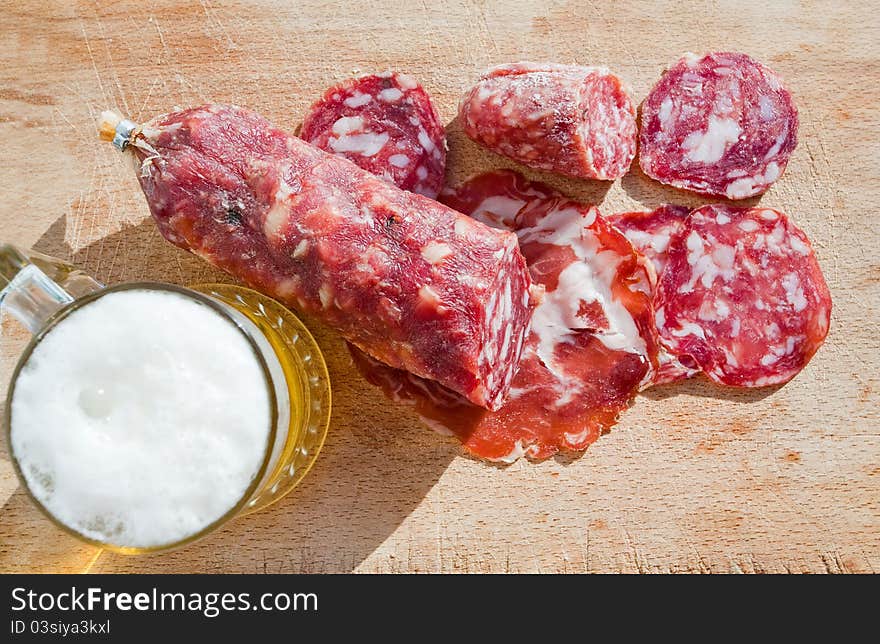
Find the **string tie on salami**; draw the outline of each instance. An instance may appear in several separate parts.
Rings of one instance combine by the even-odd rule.
[[[111,143],[120,150],[124,151],[125,149],[137,135],[138,127],[136,123],[124,118],[112,111],[106,109],[101,115],[99,125],[100,138]]]

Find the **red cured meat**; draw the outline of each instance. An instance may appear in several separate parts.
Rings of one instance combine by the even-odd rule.
[[[553,171],[576,177],[607,180],[618,178],[626,173],[635,155],[636,145],[635,106],[624,83],[605,68],[523,62],[491,68],[462,98],[459,111],[462,125],[467,136],[491,150],[534,168]]]
[[[402,188],[434,199],[443,185],[446,159],[446,140],[444,128],[428,94],[418,82],[408,75],[388,72],[349,79],[328,89],[322,98],[312,106],[302,126],[301,138],[326,151],[341,155],[368,171]]]
[[[530,181],[517,172],[506,170],[498,170],[486,172],[471,178],[456,188],[447,187],[441,192],[440,201],[456,210],[495,228],[510,230],[516,230],[516,216],[525,205],[535,203],[540,204],[552,199],[564,199],[563,195],[546,184]]]
[[[676,354],[692,356],[712,380],[722,384],[743,387],[758,387],[785,383],[795,376],[808,362],[823,342],[829,329],[831,306],[830,294],[807,237],[780,212],[764,208],[745,209],[714,204],[693,210],[680,233],[670,243],[668,262],[659,284],[656,306],[656,319],[662,335]]]
[[[331,155],[277,129],[256,113],[233,106],[210,105],[161,116],[138,129],[130,146],[140,163],[139,179],[159,229],[168,240],[287,304],[316,316],[377,360],[439,382],[479,405],[496,409],[506,396],[521,351],[532,310],[529,275],[514,234],[490,228],[435,201],[396,188],[341,157]]]
[[[669,243],[672,237],[681,230],[690,210],[682,206],[664,204],[651,211],[638,211],[622,213],[608,216],[608,220],[626,235],[635,248],[644,254],[652,263],[658,276],[663,272],[667,259]]]
[[[652,263],[657,276],[661,276],[666,265],[670,241],[683,227],[690,210],[682,206],[662,205],[652,211],[629,212],[610,216],[609,221],[615,226],[620,229],[637,250],[644,254]],[[658,357],[658,367],[650,384],[661,384],[691,377],[699,372],[699,367],[690,356],[676,356],[670,348],[671,344],[664,338],[663,329],[660,329],[660,349]]]
[[[791,96],[774,72],[744,54],[724,52],[699,57],[688,53],[668,70],[651,91],[642,106],[639,161],[642,170],[649,176],[665,184],[706,194],[741,199],[762,193],[781,176],[797,143],[798,113]]]
[[[390,369],[355,352],[355,362],[369,381],[382,387],[393,399],[410,403],[431,427],[454,433],[471,453],[487,459],[510,462],[524,455],[539,460],[564,449],[583,450],[614,424],[620,412],[628,407],[657,352],[651,316],[649,269],[622,234],[606,222],[594,208],[578,204],[559,196],[545,196],[553,190],[539,184],[531,184],[513,172],[493,172],[473,179],[454,191],[444,190],[442,199],[486,221],[516,229],[534,281],[547,289],[533,316],[532,326],[507,403],[495,413],[478,408],[433,383]]]

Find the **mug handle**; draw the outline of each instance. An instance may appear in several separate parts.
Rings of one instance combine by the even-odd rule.
[[[11,244],[1,244],[0,250],[0,312],[9,312],[33,334],[38,333],[53,314],[82,295],[104,288],[103,284],[65,261],[33,251],[26,253]]]

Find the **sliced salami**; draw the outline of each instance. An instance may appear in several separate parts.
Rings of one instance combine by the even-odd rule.
[[[251,286],[319,319],[378,360],[439,382],[478,405],[497,409],[506,398],[534,308],[529,274],[515,234],[491,228],[433,200],[394,187],[343,158],[325,152],[275,128],[262,117],[246,109],[224,105],[207,105],[162,116],[134,129],[124,147],[136,158],[139,179],[157,227],[167,240],[203,258]]]
[[[721,384],[743,387],[758,387],[785,383],[795,376],[808,362],[825,339],[829,329],[831,306],[830,294],[808,239],[782,212],[765,208],[738,208],[714,204],[694,210],[670,245],[667,265],[660,280],[656,304],[656,322],[662,336],[676,354],[691,356],[711,379]]]
[[[662,273],[666,263],[670,239],[681,230],[690,210],[682,206],[664,204],[651,211],[636,211],[617,214],[608,216],[609,221],[625,234],[635,248],[644,254],[652,263],[658,276]]]
[[[652,211],[642,211],[630,212],[609,216],[609,221],[623,232],[636,249],[645,255],[651,262],[658,277],[662,275],[667,261],[670,241],[683,228],[689,209],[681,206],[671,205],[662,205]],[[671,349],[671,344],[664,338],[663,329],[660,329],[660,350],[658,356],[658,365],[650,384],[662,384],[691,377],[699,372],[699,367],[689,355],[676,356]]]
[[[312,106],[303,123],[301,137],[319,148],[345,157],[362,168],[403,189],[435,198],[443,185],[446,159],[446,141],[444,128],[428,94],[418,82],[410,76],[393,72],[355,77],[328,89],[322,98]]]
[[[553,171],[576,177],[606,180],[618,178],[626,173],[635,155],[636,143],[635,107],[628,89],[620,79],[605,68],[541,63],[520,62],[492,68],[462,98],[459,111],[463,129],[468,136],[491,150],[534,168]]]
[[[409,402],[430,426],[454,433],[471,453],[487,459],[509,462],[523,456],[541,460],[563,449],[583,450],[616,422],[619,413],[629,405],[657,353],[651,314],[649,267],[624,236],[600,216],[597,210],[552,194],[552,189],[528,182],[512,172],[496,172],[478,177],[455,191],[444,191],[441,196],[450,205],[473,213],[482,220],[515,229],[535,283],[545,286],[546,293],[535,311],[508,402],[497,412],[486,412],[430,382],[390,369],[357,353],[354,360],[370,381],[382,387],[392,398]]]
[[[741,199],[762,193],[781,176],[797,143],[798,113],[791,96],[775,73],[743,53],[719,52],[700,57],[687,53],[663,75],[643,103],[641,120],[639,164],[647,175],[665,184],[706,194]]]
[[[497,170],[483,173],[473,177],[456,188],[447,187],[442,190],[439,198],[441,202],[452,208],[492,227],[511,231],[517,229],[516,216],[526,205],[534,204],[539,205],[553,199],[564,199],[563,195],[548,185],[538,182],[529,181],[519,173],[509,170]]]

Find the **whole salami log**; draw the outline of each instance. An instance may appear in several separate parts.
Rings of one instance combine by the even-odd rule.
[[[642,170],[649,176],[665,184],[706,194],[741,199],[762,193],[781,176],[797,143],[798,113],[791,96],[774,72],[743,53],[720,52],[699,57],[688,53],[668,70],[651,91],[642,106],[639,160]]]
[[[141,185],[158,228],[167,240],[196,254],[257,289],[321,319],[366,353],[389,365],[435,380],[480,406],[495,409],[503,403],[518,362],[533,306],[530,279],[514,233],[496,230],[425,197],[396,188],[341,157],[329,154],[277,129],[256,113],[234,106],[210,105],[163,115],[138,128],[127,122],[101,128],[105,137],[114,134],[136,157]]]
[[[465,133],[475,141],[496,152],[534,168],[553,171],[576,177],[609,180],[623,176],[632,162],[636,148],[636,125],[634,104],[623,82],[605,68],[522,62],[491,68],[464,96],[460,104],[460,117]]]
[[[782,212],[766,208],[738,208],[722,205],[710,205],[692,211],[681,230],[670,241],[666,266],[658,286],[655,318],[661,337],[674,354],[681,356],[691,356],[711,379],[721,384],[744,387],[760,387],[785,383],[795,376],[809,361],[824,341],[829,329],[832,302],[829,291],[808,239]]]
[[[328,89],[320,100],[311,107],[303,123],[301,137],[308,142],[326,151],[342,155],[362,168],[404,189],[435,199],[443,184],[446,158],[446,141],[445,130],[427,92],[413,77],[403,74],[387,72],[349,79]]]

